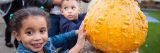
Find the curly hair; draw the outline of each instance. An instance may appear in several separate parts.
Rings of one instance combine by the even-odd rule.
[[[48,27],[49,22],[48,24],[48,20],[49,14],[43,10],[37,7],[27,7],[29,8],[25,8],[21,9],[14,13],[13,20],[12,18],[10,22],[11,30],[14,31],[19,32],[21,27],[22,27],[22,21],[30,16],[38,16],[36,15],[44,16],[45,20],[46,18],[47,25]]]

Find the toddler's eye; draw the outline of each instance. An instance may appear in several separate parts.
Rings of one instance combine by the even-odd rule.
[[[72,7],[73,11],[75,8],[76,7]]]
[[[67,10],[68,8],[69,7],[64,7],[64,10]]]

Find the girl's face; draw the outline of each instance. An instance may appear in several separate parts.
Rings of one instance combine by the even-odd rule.
[[[24,46],[29,49],[35,52],[38,52],[43,51],[43,47],[46,43],[48,39],[48,30],[47,23],[44,17],[42,16],[29,16],[29,17],[23,20],[22,22],[22,26],[20,30],[20,34],[19,32],[18,35],[15,37],[20,41],[21,41]]]
[[[79,6],[77,1],[63,1],[63,3],[61,7],[61,11],[62,15],[64,15],[65,18],[69,20],[74,20],[78,19],[79,10]]]

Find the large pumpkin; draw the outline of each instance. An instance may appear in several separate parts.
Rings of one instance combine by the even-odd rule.
[[[84,21],[85,25],[85,29],[87,33],[87,38],[89,41],[95,48],[100,50],[106,53],[128,53],[135,50],[143,44],[145,40],[147,33],[148,29],[148,25],[146,19],[146,18],[143,13],[138,6],[138,3],[133,0],[92,0],[91,5],[89,5],[89,9],[87,13],[86,17]]]

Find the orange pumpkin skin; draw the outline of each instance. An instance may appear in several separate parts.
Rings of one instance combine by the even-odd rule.
[[[146,36],[148,31],[148,25],[146,19],[146,18],[143,13],[138,6],[138,3],[133,0],[92,0],[91,5],[89,5],[89,9],[86,16],[84,20],[85,27],[84,27],[87,33],[87,38],[89,41],[95,48],[100,50],[106,53],[128,53],[135,50],[142,45],[145,41]]]

